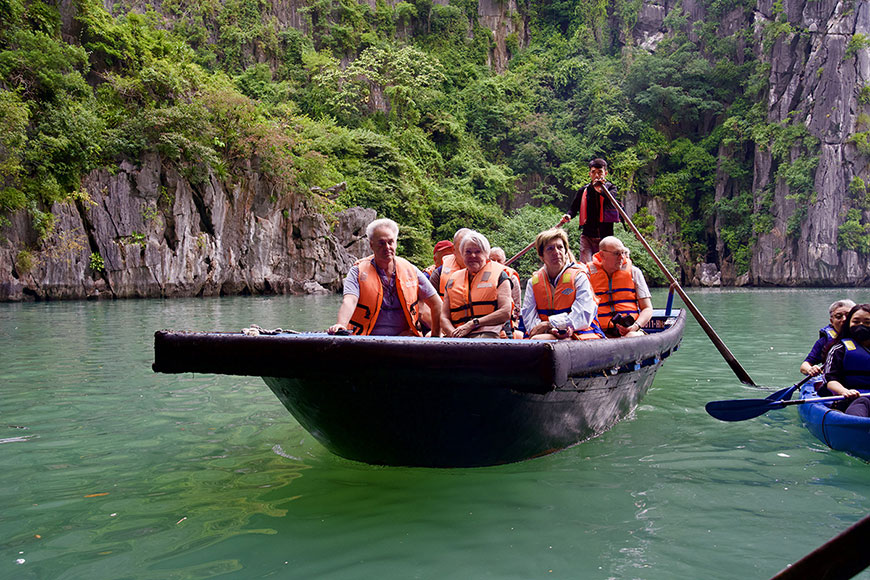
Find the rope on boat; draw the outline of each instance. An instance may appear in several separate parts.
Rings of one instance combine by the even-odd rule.
[[[300,332],[295,330],[289,329],[285,330],[280,328],[273,329],[271,330],[265,329],[255,324],[251,324],[250,327],[242,329],[241,331],[244,335],[249,336],[269,335],[286,334],[300,334]]]

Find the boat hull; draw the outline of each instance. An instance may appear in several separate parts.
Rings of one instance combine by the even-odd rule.
[[[870,418],[865,418],[849,415],[831,408],[829,404],[819,403],[807,403],[799,406],[799,414],[806,428],[820,441],[834,450],[842,451],[866,461],[870,461]],[[801,397],[805,399],[818,396],[811,382],[802,388]]]
[[[551,341],[330,336],[322,334],[247,337],[239,334],[158,332],[155,336],[155,370],[159,372],[199,372],[260,376],[301,425],[331,451],[343,457],[372,464],[432,467],[472,467],[509,463],[544,455],[599,435],[632,412],[648,390],[662,361],[678,348],[685,322],[684,312],[654,318],[655,331],[644,337],[591,341]]]

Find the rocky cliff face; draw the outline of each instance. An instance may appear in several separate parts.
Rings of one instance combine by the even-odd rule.
[[[868,178],[868,158],[860,154],[850,137],[868,127],[859,128],[861,115],[870,113],[868,106],[859,102],[859,92],[870,83],[870,56],[866,49],[850,52],[846,49],[856,35],[870,36],[870,5],[866,2],[846,2],[834,0],[791,0],[783,4],[787,18],[797,32],[779,38],[770,54],[765,56],[770,61],[769,121],[784,122],[790,117],[805,124],[811,134],[820,140],[819,161],[815,174],[816,201],[810,204],[800,230],[800,243],[785,236],[786,222],[796,209],[796,202],[789,199],[786,184],[776,183],[772,212],[775,219],[774,230],[760,237],[751,264],[751,281],[756,284],[813,285],[838,285],[867,284],[870,280],[870,260],[854,251],[838,250],[837,235],[845,210],[849,207],[848,190],[854,177]],[[755,188],[757,192],[771,183],[773,162],[770,152],[758,150],[755,155]],[[774,18],[774,1],[761,0],[756,14],[759,23]],[[870,223],[870,214],[865,210],[862,223]]]
[[[82,185],[88,195],[75,202],[53,206],[56,221],[53,235],[39,244],[25,215],[14,216],[12,225],[0,231],[6,241],[0,248],[0,300],[200,296],[271,293],[321,293],[337,290],[354,259],[365,254],[364,227],[376,216],[374,211],[357,208],[340,213],[333,229],[307,201],[292,195],[274,201],[268,184],[260,181],[257,174],[247,174],[236,184],[224,184],[211,175],[205,183],[194,186],[154,155],[145,157],[139,167],[124,163],[116,174],[97,170]],[[38,247],[32,251],[19,251],[24,247]]]

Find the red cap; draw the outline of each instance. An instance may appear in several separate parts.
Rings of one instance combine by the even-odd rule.
[[[448,240],[441,240],[435,244],[434,248],[433,255],[446,250],[453,251],[454,247],[453,243]]]

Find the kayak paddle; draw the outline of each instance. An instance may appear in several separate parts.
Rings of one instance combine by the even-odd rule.
[[[831,396],[814,398],[791,400],[749,399],[713,401],[706,404],[705,409],[712,416],[722,421],[741,421],[757,417],[771,410],[784,408],[786,406],[822,402],[832,402],[844,400],[846,396]]]
[[[813,376],[806,376],[804,379],[792,386],[776,391],[764,399],[772,401],[786,400],[790,399],[793,393],[809,380],[813,378]]]

